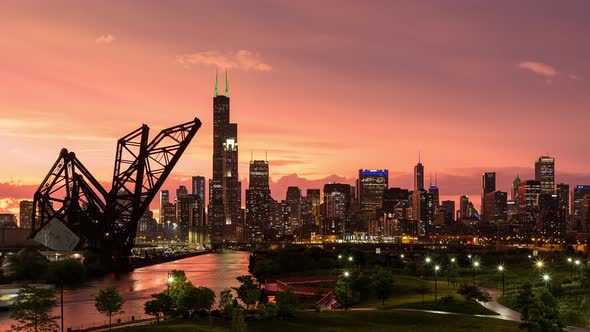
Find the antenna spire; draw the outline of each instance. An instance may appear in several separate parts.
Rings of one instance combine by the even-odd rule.
[[[215,85],[214,96],[217,97],[218,95],[218,73],[216,68],[216,78]]]
[[[228,97],[229,97],[228,90],[228,84],[227,69],[225,72],[225,96]]]
[[[421,161],[421,153],[419,150],[419,162],[418,162],[420,165]]]
[[[438,187],[437,182],[437,170],[435,170],[435,186]]]

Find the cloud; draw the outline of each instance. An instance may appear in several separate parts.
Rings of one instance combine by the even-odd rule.
[[[210,65],[225,69],[236,69],[260,71],[266,72],[272,70],[272,66],[262,61],[259,55],[247,50],[239,50],[234,53],[222,53],[218,51],[205,51],[181,55],[177,56],[177,62],[186,67],[190,67],[192,65]]]
[[[535,74],[542,76],[546,79],[549,84],[552,78],[556,77],[558,75],[558,71],[552,66],[541,62],[527,61],[525,62],[521,62],[517,65],[520,69],[527,70]]]
[[[96,38],[95,42],[98,44],[110,44],[116,39],[114,36],[110,34],[105,34],[107,35],[102,35],[97,38]]]

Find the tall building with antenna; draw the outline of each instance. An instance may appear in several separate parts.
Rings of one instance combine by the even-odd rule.
[[[424,190],[424,168],[422,164],[421,163],[421,155],[419,152],[419,159],[418,164],[415,165],[414,170],[414,191],[420,190]]]
[[[243,230],[243,213],[241,207],[241,186],[238,175],[238,127],[236,123],[230,123],[230,101],[228,89],[227,71],[225,77],[225,95],[219,95],[217,73],[213,101],[213,172],[209,185],[209,222],[211,229],[211,241],[214,248],[221,246],[225,242],[232,242],[239,241]]]

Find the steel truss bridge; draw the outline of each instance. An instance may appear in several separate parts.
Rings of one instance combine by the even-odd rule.
[[[164,129],[150,141],[149,136],[149,127],[145,124],[118,140],[112,182],[109,188],[105,188],[72,152],[62,149],[57,160],[35,193],[31,237],[45,246],[58,251],[86,250],[96,253],[100,258],[102,264],[111,271],[131,269],[130,260],[131,250],[134,246],[138,222],[201,126],[200,120],[196,118],[192,121]]]

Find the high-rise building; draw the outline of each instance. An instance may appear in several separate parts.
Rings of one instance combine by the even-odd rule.
[[[360,212],[366,220],[375,219],[377,212],[382,206],[383,195],[384,191],[388,186],[388,170],[369,170],[359,169],[359,176],[357,184],[358,197]]]
[[[312,212],[314,220],[314,222],[316,226],[320,226],[321,210],[321,190],[319,189],[307,189],[306,194],[307,198],[310,200],[312,208]]]
[[[415,165],[414,170],[414,191],[423,190],[424,190],[424,169],[419,156],[419,163]]]
[[[27,200],[22,200],[19,204],[19,227],[25,229],[31,229],[31,225],[33,216],[34,208],[33,201]]]
[[[554,193],[554,158],[547,156],[541,156],[535,163],[535,180],[541,182],[541,193],[545,193],[550,194]]]
[[[16,216],[14,214],[4,213],[0,215],[0,228],[7,229],[14,229],[18,228]]]
[[[269,228],[271,220],[271,194],[269,184],[269,163],[264,160],[254,160],[250,162],[249,171],[249,189],[246,190],[246,217],[247,241],[253,243],[262,242],[265,231]]]
[[[205,202],[205,177],[201,176],[193,176],[192,179],[192,189],[191,194],[199,196],[201,200],[201,202]]]
[[[518,184],[518,223],[520,235],[527,239],[534,235],[533,231],[536,225],[538,209],[538,197],[541,192],[541,185],[540,181],[528,180]]]
[[[242,228],[243,216],[241,205],[241,186],[238,175],[238,127],[236,123],[230,123],[230,99],[228,93],[227,73],[226,76],[225,95],[218,95],[218,85],[216,77],[215,90],[213,100],[213,175],[209,185],[209,223],[211,227],[211,240],[213,247],[218,247],[224,242],[231,242],[238,241],[238,230]]]
[[[583,202],[586,197],[590,197],[590,185],[578,185],[574,187],[574,188],[571,200],[572,200],[571,206],[572,210],[572,228],[580,232],[586,232],[584,213]]]
[[[289,210],[288,223],[286,230],[286,234],[293,235],[296,230],[301,226],[301,199],[302,197],[300,188],[295,186],[291,186],[287,188],[286,201]]]
[[[425,235],[430,233],[434,224],[434,219],[435,209],[433,196],[429,193],[424,190],[415,190],[412,194],[412,212],[413,214],[412,219],[419,222],[419,235]]]
[[[342,234],[345,229],[345,225],[349,222],[351,215],[351,207],[352,203],[351,192],[351,186],[347,184],[329,183],[330,184],[325,184],[323,189],[324,203],[322,227],[322,233],[326,235],[335,235]]]
[[[558,202],[559,216],[558,216],[560,220],[565,220],[566,226],[566,230],[569,229],[571,230],[571,225],[569,216],[570,212],[569,205],[570,201],[569,186],[568,184],[561,183],[556,185],[556,191]]]
[[[438,186],[434,185],[430,185],[428,191],[428,193],[432,195],[433,199],[433,203],[435,207],[441,206],[440,205],[440,197],[439,190]]]
[[[495,224],[497,225],[506,223],[507,219],[507,193],[500,191],[496,191],[485,194],[485,206],[484,208],[485,212],[484,217],[486,223]]]
[[[164,223],[166,219],[164,215],[164,208],[170,203],[170,199],[169,190],[161,190],[160,193],[160,203],[159,207],[160,215],[160,224],[164,224]]]
[[[188,191],[186,187],[181,185],[176,191],[175,205],[176,209],[176,223],[177,224],[173,225],[172,231],[177,239],[182,242],[188,242],[190,220],[193,213],[193,209],[195,205],[195,195],[189,195]]]
[[[512,193],[511,200],[515,202],[519,201],[518,200],[518,186],[521,181],[522,183],[522,181],[518,175],[518,173],[512,184]]]
[[[449,225],[454,223],[455,219],[454,217],[455,215],[455,201],[451,200],[444,200],[446,201],[442,201],[441,206],[444,212],[444,218],[445,224]]]
[[[538,205],[537,225],[537,229],[539,232],[539,236],[545,243],[554,244],[560,243],[565,238],[566,220],[559,212],[559,201],[558,194],[542,193],[538,195],[537,207]]]
[[[382,210],[385,214],[392,214],[394,218],[399,219],[411,219],[412,216],[408,216],[406,213],[409,207],[411,207],[411,193],[407,189],[397,188],[389,188],[385,190],[383,195]]]
[[[482,187],[481,202],[481,206],[480,211],[485,222],[485,216],[485,198],[486,194],[496,191],[496,173],[494,172],[486,172],[482,174]]]
[[[175,200],[178,200],[179,197],[185,196],[189,195],[188,189],[185,186],[181,185],[180,185],[178,189],[176,191],[176,196]]]

